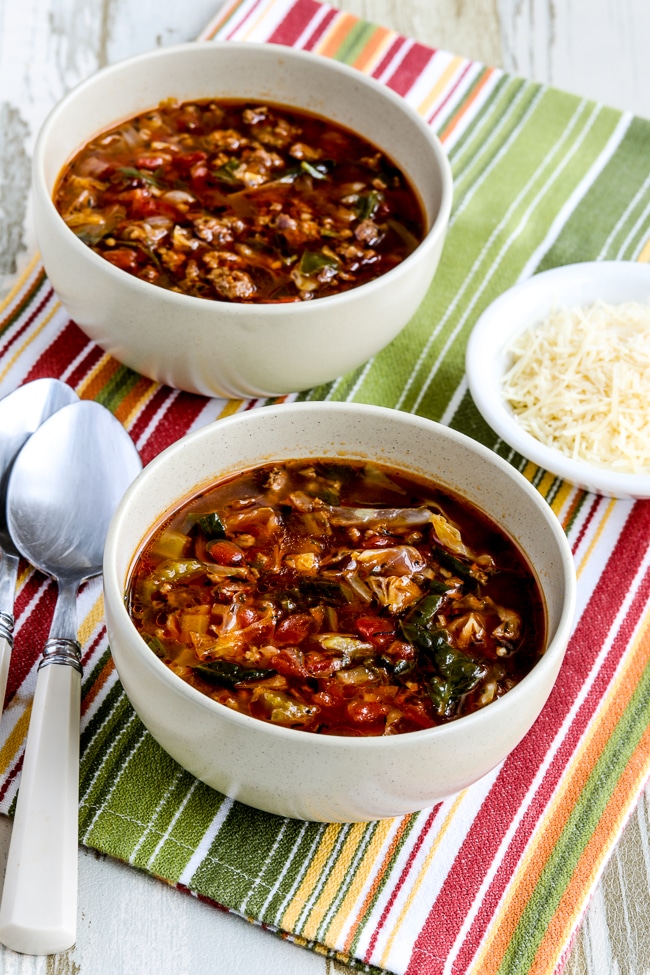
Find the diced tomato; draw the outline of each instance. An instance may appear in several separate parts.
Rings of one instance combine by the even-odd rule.
[[[133,271],[138,269],[138,251],[128,248],[121,247],[110,250],[103,251],[103,257],[115,266],[126,271]]]
[[[422,701],[410,701],[402,707],[404,719],[421,728],[426,728],[431,727],[435,724]]]
[[[415,647],[411,644],[407,642],[399,640],[395,640],[384,649],[388,656],[392,659],[397,661],[402,660],[411,660],[415,658],[417,654]]]
[[[316,651],[312,651],[306,654],[306,665],[308,672],[311,676],[317,677],[322,674],[329,675],[339,666],[330,655]]]
[[[135,161],[135,167],[139,169],[155,170],[165,165],[167,161],[163,156],[154,154],[144,154],[137,157]]]
[[[314,618],[308,613],[297,613],[285,617],[277,626],[275,632],[275,642],[281,646],[300,644],[313,630],[316,624]]]
[[[240,627],[243,628],[250,626],[259,618],[258,614],[255,609],[243,607],[237,612],[237,621]]]
[[[192,152],[180,153],[174,157],[174,165],[178,171],[184,174],[189,173],[196,164],[204,162],[207,158],[206,152],[197,150]]]
[[[270,666],[274,669],[281,675],[287,677],[297,676],[302,677],[308,677],[308,672],[302,661],[301,655],[291,648],[285,648],[273,656],[270,661]]]
[[[354,626],[357,632],[363,639],[368,641],[378,648],[381,649],[391,644],[395,638],[395,627],[391,620],[379,617],[365,616],[357,618],[354,622]]]
[[[366,701],[354,701],[349,704],[347,709],[350,717],[356,724],[371,724],[376,722],[386,715],[389,709],[387,705],[378,702]]]

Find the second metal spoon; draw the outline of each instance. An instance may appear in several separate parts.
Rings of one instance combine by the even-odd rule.
[[[107,409],[89,400],[64,407],[47,420],[27,442],[14,463],[7,491],[7,520],[17,550],[38,569],[56,579],[59,593],[48,641],[45,646],[38,673],[0,907],[0,941],[11,949],[28,954],[51,954],[71,948],[76,934],[81,647],[77,641],[76,596],[81,582],[101,572],[105,538],[112,515],[126,488],[141,469],[141,462],[129,434]]]

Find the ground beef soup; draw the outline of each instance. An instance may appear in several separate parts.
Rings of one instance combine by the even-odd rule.
[[[61,174],[54,193],[55,206],[74,233],[107,261],[131,274],[165,288],[202,298],[255,303],[307,300],[351,289],[387,272],[410,254],[423,238],[426,226],[420,203],[404,174],[375,146],[333,122],[289,108],[259,103],[200,101],[180,103],[171,100],[100,135],[83,148]]]
[[[178,676],[222,705],[278,725],[327,735],[374,736],[416,731],[451,721],[492,703],[515,685],[533,666],[545,647],[545,612],[537,580],[518,547],[480,512],[461,499],[397,471],[373,465],[309,460],[263,466],[223,481],[181,507],[148,538],[132,569],[126,599],[131,619],[153,652]]]

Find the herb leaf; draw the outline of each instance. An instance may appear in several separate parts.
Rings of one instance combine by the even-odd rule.
[[[259,680],[275,676],[277,672],[273,669],[259,668],[246,668],[232,661],[216,660],[206,662],[191,668],[205,680],[234,685],[250,681]]]

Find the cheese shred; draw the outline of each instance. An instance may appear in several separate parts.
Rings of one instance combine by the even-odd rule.
[[[526,431],[547,446],[555,448],[572,458],[620,473],[650,474],[650,305],[629,302],[614,306],[598,301],[593,305],[555,311],[537,326],[522,333],[508,348],[512,363],[503,380],[503,392],[518,421]]]

